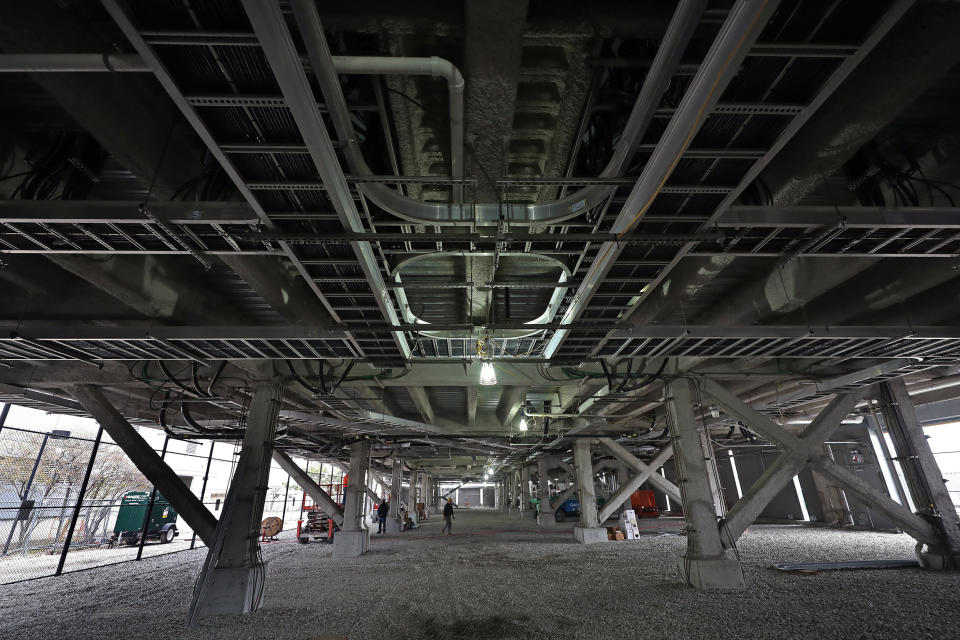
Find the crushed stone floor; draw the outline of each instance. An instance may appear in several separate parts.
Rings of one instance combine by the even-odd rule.
[[[681,585],[675,563],[686,547],[677,520],[641,521],[646,535],[639,540],[584,546],[574,543],[570,523],[543,534],[531,521],[485,509],[457,511],[453,536],[440,536],[441,520],[434,518],[412,533],[373,536],[370,553],[358,559],[336,560],[326,544],[299,545],[289,539],[265,545],[263,554],[270,564],[264,605],[258,612],[242,617],[210,618],[189,633],[181,627],[206,550],[192,551],[0,587],[0,638],[61,639],[157,637],[209,639],[284,638],[311,640],[356,639],[647,638],[930,638],[957,638],[960,628],[960,573],[938,573],[915,569],[836,571],[805,575],[770,570],[770,563],[912,558],[914,542],[905,535],[784,526],[754,526],[739,542],[748,589],[741,592],[701,592]]]

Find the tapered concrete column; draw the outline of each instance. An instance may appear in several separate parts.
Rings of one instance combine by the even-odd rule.
[[[667,406],[674,451],[683,499],[683,507],[687,528],[687,550],[678,563],[684,580],[692,586],[704,589],[735,589],[744,587],[743,575],[739,562],[728,555],[721,541],[712,491],[694,413],[690,381],[684,378],[677,378],[667,385]]]
[[[370,532],[363,521],[363,508],[365,496],[365,488],[370,450],[369,440],[362,440],[351,444],[348,483],[346,491],[342,529],[334,535],[333,552],[334,557],[357,557],[366,552],[369,546]]]
[[[575,537],[579,542],[587,544],[607,541],[607,530],[599,526],[594,485],[590,445],[590,440],[586,438],[577,438],[574,444],[574,457],[580,513],[579,525],[574,528]]]
[[[530,469],[529,465],[526,465],[521,468],[520,473],[520,518],[526,517],[531,513],[530,496]]]
[[[538,490],[537,494],[540,504],[541,514],[539,524],[542,527],[554,527],[558,525],[555,518],[553,509],[551,507],[549,484],[549,471],[552,461],[548,458],[541,458],[538,462],[537,466],[538,472]]]
[[[241,452],[225,501],[222,514],[217,526],[214,544],[209,550],[203,569],[195,587],[187,621],[191,626],[200,618],[212,615],[237,615],[259,608],[262,598],[266,569],[259,557],[260,529],[271,464],[273,445],[282,393],[282,383],[278,380],[257,384],[251,400]]]
[[[394,450],[391,482],[390,510],[385,524],[387,532],[392,533],[400,532],[402,525],[402,519],[400,511],[401,501],[401,496],[402,462],[397,452]]]

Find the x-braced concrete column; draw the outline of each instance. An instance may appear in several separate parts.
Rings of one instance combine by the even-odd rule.
[[[579,525],[574,528],[575,537],[580,542],[586,544],[607,541],[607,533],[605,529],[599,526],[591,456],[590,442],[589,438],[577,438],[574,444],[574,459],[577,483],[577,489],[580,508]]]
[[[956,510],[947,488],[941,471],[923,431],[902,378],[897,378],[881,383],[881,405],[884,419],[889,431],[916,507],[921,515],[934,526],[940,544],[929,545],[922,558],[925,565],[930,568],[949,568],[960,569],[960,527]]]
[[[690,381],[679,377],[667,384],[667,407],[674,452],[683,500],[683,507],[687,533],[687,552],[680,558],[679,567],[684,580],[692,586],[703,589],[735,589],[744,587],[743,574],[738,560],[728,557],[721,540],[712,491],[694,413]]]
[[[350,444],[350,461],[344,508],[343,527],[334,537],[333,550],[334,557],[357,557],[366,552],[369,546],[370,534],[363,521],[363,507],[365,495],[366,474],[368,467],[370,451],[369,441],[363,440]]]
[[[264,591],[266,567],[260,556],[259,538],[265,496],[267,490],[276,428],[283,387],[278,379],[257,384],[252,396],[240,456],[225,500],[222,514],[217,526],[214,544],[210,548],[199,579],[196,584],[187,620],[188,626],[192,626],[199,618],[214,615],[236,615],[259,609]]]
[[[549,458],[542,458],[537,462],[538,478],[538,487],[537,496],[539,500],[540,508],[541,512],[539,522],[540,527],[553,527],[558,524],[551,506],[549,484],[549,473],[551,462]]]

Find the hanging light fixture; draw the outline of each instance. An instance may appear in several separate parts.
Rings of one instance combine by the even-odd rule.
[[[497,377],[492,362],[486,361],[482,363],[479,381],[479,385],[497,385]]]
[[[520,431],[527,431],[528,429],[528,424],[526,419],[525,418],[521,418],[518,427]]]

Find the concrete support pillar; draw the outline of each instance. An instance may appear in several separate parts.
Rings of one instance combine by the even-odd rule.
[[[577,540],[582,543],[587,544],[607,541],[607,530],[599,526],[591,456],[590,442],[589,438],[577,438],[574,444],[574,457],[580,513],[579,525],[574,528],[574,533]]]
[[[350,461],[344,508],[343,527],[334,537],[333,552],[334,557],[357,557],[366,552],[369,546],[370,530],[364,525],[364,510],[365,488],[370,450],[369,440],[361,440],[350,445]]]
[[[679,568],[685,582],[692,586],[703,589],[735,589],[744,587],[743,574],[738,560],[729,557],[722,543],[708,474],[693,409],[693,403],[690,380],[679,378],[667,384],[667,407],[674,452],[681,490],[683,495],[683,506],[687,529],[687,551],[679,562]]]
[[[935,523],[939,544],[929,546],[924,555],[925,565],[931,568],[960,568],[960,527],[956,509],[946,487],[945,480],[922,428],[902,378],[895,378],[881,384],[881,403],[884,419],[893,441],[914,503],[919,513]]]
[[[401,500],[402,463],[396,452],[394,453],[393,462],[391,484],[391,508],[390,519],[397,522],[401,520],[400,510]]]
[[[520,501],[520,517],[523,518],[531,511],[530,498],[530,467],[526,465],[520,469],[520,489],[519,493]]]
[[[262,599],[266,569],[259,556],[260,529],[271,464],[273,445],[282,393],[282,383],[278,379],[258,384],[251,399],[242,448],[217,527],[214,543],[209,549],[203,569],[195,587],[187,621],[190,627],[200,618],[212,615],[237,615],[258,609]]]
[[[714,456],[713,444],[708,433],[704,430],[697,430],[705,465],[715,514],[718,518],[722,518],[726,511],[721,486]]]
[[[538,497],[540,504],[541,513],[539,521],[539,526],[544,527],[554,527],[558,525],[555,518],[553,509],[551,507],[549,484],[549,471],[551,464],[550,458],[541,458],[538,462],[537,466],[538,472]]]

